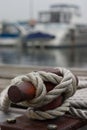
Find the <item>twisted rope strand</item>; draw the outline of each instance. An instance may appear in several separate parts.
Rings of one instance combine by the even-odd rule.
[[[7,93],[10,86],[7,87],[7,88],[3,90],[3,91],[0,95],[0,110],[5,111],[5,113],[8,109],[10,105],[10,101],[11,102],[8,97],[8,94]]]

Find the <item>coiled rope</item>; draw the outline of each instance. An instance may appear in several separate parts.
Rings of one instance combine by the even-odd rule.
[[[49,119],[53,119],[58,117],[64,115],[67,111],[73,115],[77,115],[78,117],[87,119],[87,114],[86,110],[79,109],[82,108],[87,108],[87,103],[86,101],[81,103],[80,104],[78,99],[75,103],[76,96],[75,98],[76,93],[75,95],[75,93],[77,89],[81,89],[82,88],[86,89],[87,83],[87,82],[83,80],[84,81],[79,81],[78,86],[77,84],[77,80],[76,76],[75,76],[68,70],[64,68],[55,68],[56,70],[58,69],[62,75],[63,76],[59,76],[53,73],[43,71],[33,72],[26,74],[27,75],[18,76],[12,80],[10,85],[4,90],[1,92],[0,97],[0,109],[4,111],[7,111],[9,107],[11,102],[9,98],[8,97],[8,90],[11,85],[17,85],[25,81],[27,81],[32,82],[32,83],[36,88],[36,93],[35,98],[34,98],[30,101],[21,102],[21,104],[29,107],[26,112],[26,114],[29,118],[34,119],[44,120]],[[42,111],[38,110],[38,108],[43,106],[46,105],[54,100],[62,94],[64,94],[64,101],[61,106],[58,107],[54,109],[50,110]],[[47,93],[46,87],[44,83],[44,81],[48,81],[52,83],[56,84],[54,88],[48,92]],[[82,90],[77,90],[80,91]],[[74,97],[71,96],[73,96],[74,94]]]

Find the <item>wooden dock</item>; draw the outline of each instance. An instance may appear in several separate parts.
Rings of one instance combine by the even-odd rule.
[[[51,67],[37,66],[32,66],[34,67],[30,66],[23,66],[13,65],[15,66],[11,65],[13,66],[9,65],[0,65],[0,91],[6,87],[7,86],[8,86],[12,78],[13,78],[19,75],[26,74],[32,71],[40,70],[44,68],[53,68]],[[87,69],[72,68],[67,68],[69,69],[76,75],[78,76],[87,78]]]
[[[36,130],[40,129],[43,130],[47,130],[47,125],[51,123],[52,125],[52,123],[57,124],[58,128],[58,130],[75,130],[83,126],[85,127],[80,130],[86,129],[87,120],[83,120],[71,117],[65,116],[66,117],[61,117],[57,120],[55,122],[55,120],[51,122],[50,121],[46,122],[39,122],[32,121],[28,119],[27,120],[25,116],[23,116],[24,110],[15,108],[11,108],[10,111],[10,115],[8,115],[2,114],[4,113],[0,111],[0,124],[1,130],[8,130],[6,129],[11,130],[11,129],[18,130]],[[10,84],[11,79],[15,77],[16,76],[28,73],[32,71],[35,71],[40,70],[44,68],[52,68],[50,67],[45,67],[33,66],[35,67],[29,66],[19,66],[13,65],[15,66],[7,65],[0,65],[0,91],[1,91]],[[71,68],[67,68],[69,69],[76,75],[82,78],[83,78],[87,79],[87,69]],[[19,117],[15,120],[17,121],[16,124],[10,124],[6,122],[6,120],[7,118],[16,116],[16,118],[18,114]],[[22,128],[20,124],[21,120],[23,122],[23,126]],[[37,124],[39,123],[39,125]]]

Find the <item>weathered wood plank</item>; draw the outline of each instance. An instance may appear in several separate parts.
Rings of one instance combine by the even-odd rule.
[[[8,78],[9,79],[14,77],[18,75],[25,74],[35,70],[40,70],[44,68],[53,68],[51,67],[37,66],[25,66],[11,65],[0,65],[0,78]],[[67,68],[69,69],[75,74],[79,76],[87,76],[87,69],[73,68]]]
[[[11,65],[0,65],[0,91],[7,86],[8,86],[12,78],[14,78],[16,76],[28,73],[32,71],[38,70],[37,71],[42,69],[45,68],[53,68],[51,67],[37,66],[32,66],[34,67],[30,66],[25,66]],[[69,68],[74,74],[81,77],[85,77],[87,80],[87,69],[83,69],[73,68]]]

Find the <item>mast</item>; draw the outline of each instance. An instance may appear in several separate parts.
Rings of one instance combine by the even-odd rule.
[[[34,9],[33,4],[33,0],[30,0],[29,5],[29,10],[30,20],[35,19],[33,18],[34,16]]]

